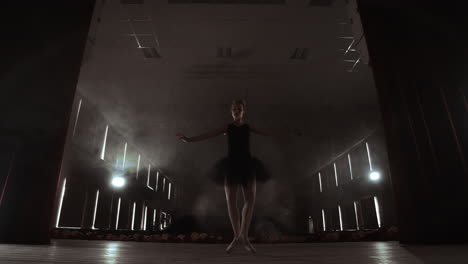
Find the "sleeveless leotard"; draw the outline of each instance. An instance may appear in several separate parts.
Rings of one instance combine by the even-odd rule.
[[[216,163],[215,170],[215,182],[220,185],[224,184],[233,185],[245,185],[254,180],[266,181],[269,177],[265,168],[262,163],[251,155],[250,148],[250,129],[249,125],[245,123],[242,125],[238,126],[231,123],[227,127],[227,141],[228,153],[227,157]]]

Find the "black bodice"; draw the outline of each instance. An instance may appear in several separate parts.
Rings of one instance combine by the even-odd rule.
[[[233,124],[229,124],[227,129],[228,143],[228,158],[240,159],[247,158],[247,159],[251,157],[250,150],[250,129],[248,125],[244,123],[243,125],[237,126]]]
[[[244,186],[253,181],[260,182],[265,182],[271,178],[264,164],[257,158],[251,156],[250,149],[250,126],[245,123],[239,127],[231,123],[227,128],[228,152],[228,156],[218,161],[214,168],[212,176],[215,182],[220,185],[228,185],[232,186],[240,184]]]

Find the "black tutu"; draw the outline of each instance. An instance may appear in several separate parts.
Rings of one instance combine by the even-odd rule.
[[[235,159],[226,157],[216,162],[214,167],[210,173],[210,178],[212,178],[215,183],[219,185],[224,185],[225,183],[229,185],[246,185],[250,182],[254,180],[257,182],[263,183],[267,181],[271,178],[269,174],[265,165],[259,159],[254,157],[250,158],[240,159]]]

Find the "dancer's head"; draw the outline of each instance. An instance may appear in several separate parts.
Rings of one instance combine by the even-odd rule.
[[[233,100],[231,106],[231,113],[234,120],[242,120],[243,117],[246,109],[246,101],[242,99],[236,99],[238,100]]]

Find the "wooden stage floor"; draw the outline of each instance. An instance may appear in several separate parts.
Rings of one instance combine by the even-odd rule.
[[[220,263],[253,263],[322,264],[348,263],[365,264],[417,264],[424,263],[459,264],[468,263],[468,245],[438,246],[402,246],[396,242],[360,242],[338,243],[276,244],[254,244],[258,252],[254,255],[248,253],[241,247],[236,247],[230,255],[224,253],[225,244],[191,244],[128,242],[68,240],[54,240],[51,245],[24,245],[0,244],[0,263],[16,264],[21,263],[52,263],[56,264],[67,263],[77,264],[82,263],[124,264],[129,263],[135,264],[144,263],[170,264],[195,263],[205,264]]]

